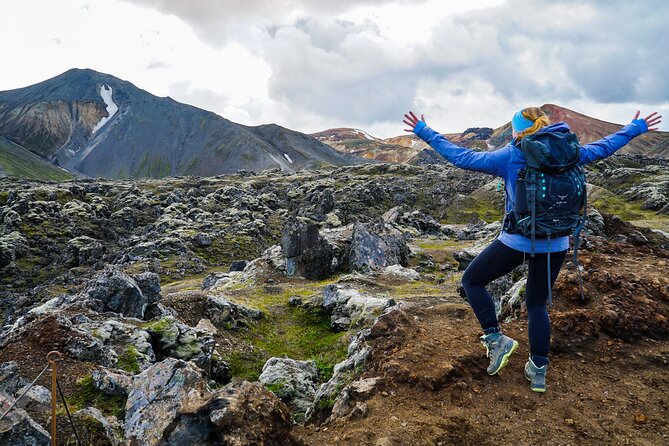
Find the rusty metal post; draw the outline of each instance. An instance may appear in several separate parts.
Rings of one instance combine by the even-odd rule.
[[[52,446],[57,446],[56,412],[57,406],[57,361],[62,359],[62,354],[57,351],[52,351],[47,354],[47,360],[51,366],[52,374],[52,403],[51,436],[52,437],[51,442]]]

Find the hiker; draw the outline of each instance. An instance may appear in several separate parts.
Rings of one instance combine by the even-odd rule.
[[[550,290],[557,277],[569,247],[569,235],[551,238],[535,237],[536,225],[532,224],[532,236],[523,235],[520,220],[517,220],[516,181],[524,181],[525,171],[531,171],[529,159],[534,163],[536,153],[527,151],[534,140],[541,140],[551,151],[547,156],[561,156],[571,147],[573,155],[570,177],[577,193],[571,194],[585,200],[585,182],[580,166],[610,156],[637,136],[657,129],[662,117],[655,112],[640,120],[638,110],[632,122],[615,133],[595,142],[580,146],[575,136],[564,122],[551,124],[547,115],[539,107],[529,107],[515,113],[512,120],[512,141],[505,147],[489,152],[472,150],[455,145],[426,125],[424,117],[419,120],[413,112],[406,114],[403,122],[409,126],[405,131],[412,132],[429,144],[441,155],[457,167],[498,176],[504,180],[506,211],[503,228],[498,237],[473,260],[464,272],[462,283],[469,302],[483,330],[481,341],[486,348],[490,363],[487,373],[494,376],[506,365],[510,356],[518,348],[518,342],[502,333],[496,315],[494,302],[485,287],[492,281],[510,272],[528,259],[528,273],[525,297],[528,315],[528,331],[530,355],[525,366],[525,376],[531,383],[531,391],[546,392],[546,375],[550,342],[550,323],[547,308]],[[518,200],[519,208],[525,207],[528,201],[526,197]],[[584,202],[575,206],[582,214],[586,212]],[[532,173],[542,177],[539,181],[546,181],[543,173]],[[526,193],[524,187],[519,193]]]

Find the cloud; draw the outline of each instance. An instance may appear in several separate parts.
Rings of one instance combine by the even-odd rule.
[[[0,43],[0,56],[23,68],[2,79],[4,88],[13,88],[44,79],[74,66],[88,66],[129,80],[144,89],[204,108],[249,125],[273,122],[298,130],[311,132],[344,125],[378,130],[384,137],[402,133],[401,115],[409,108],[424,112],[438,130],[451,132],[478,125],[497,126],[507,121],[510,114],[519,107],[549,102],[574,107],[577,111],[597,113],[600,119],[623,122],[629,119],[626,107],[636,110],[636,103],[659,109],[666,115],[669,107],[669,39],[665,38],[669,7],[665,0],[649,0],[642,3],[617,0],[473,0],[469,2],[369,0],[278,0],[270,3],[258,0],[193,1],[161,0],[89,0],[40,6],[45,12],[19,50],[10,42]],[[25,18],[8,23],[8,33],[20,32],[20,23],[32,18],[37,0],[0,5],[2,15]],[[115,34],[114,44],[99,52],[99,42],[79,37],[94,34],[110,23],[123,23],[123,32]]]
[[[150,70],[154,69],[167,68],[171,67],[170,66],[170,65],[162,61],[157,60],[153,60],[145,67]]]
[[[307,17],[333,15],[352,8],[367,5],[379,6],[395,2],[391,0],[273,0],[270,5],[266,0],[230,0],[222,1],[200,0],[123,0],[137,5],[154,9],[177,16],[193,26],[196,31],[202,38],[215,45],[223,45],[236,37],[263,34],[271,31],[274,26],[289,24],[302,17]],[[424,0],[416,0],[414,4],[422,4]]]

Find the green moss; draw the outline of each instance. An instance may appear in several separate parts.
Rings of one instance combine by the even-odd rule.
[[[5,191],[0,191],[0,206],[2,206],[6,205],[8,200],[9,194],[9,192]]]
[[[320,399],[315,403],[315,407],[317,411],[322,411],[329,410],[333,408],[336,400],[337,395],[338,394],[334,393],[327,398],[324,398]]]
[[[131,373],[136,374],[140,372],[140,366],[138,360],[139,353],[136,348],[136,347],[132,345],[128,345],[122,355],[119,356],[117,363],[117,367],[121,369]]]
[[[241,259],[251,259],[259,257],[263,250],[275,242],[274,238],[265,240],[245,235],[221,234],[220,236],[212,240],[212,245],[205,247],[195,246],[192,248],[194,253],[211,265],[222,266],[228,267],[233,261]]]
[[[347,346],[346,333],[333,333],[330,327],[330,315],[324,310],[289,306],[288,301],[291,296],[310,297],[322,291],[323,282],[313,282],[306,285],[288,285],[271,289],[238,291],[235,300],[245,305],[261,309],[267,316],[259,321],[255,321],[247,328],[240,331],[239,335],[242,340],[251,345],[253,349],[231,353],[227,358],[232,374],[250,380],[257,380],[264,364],[270,357],[288,357],[299,360],[315,360],[322,380],[329,379],[335,364],[345,359]]]
[[[640,203],[629,202],[617,195],[609,193],[601,194],[598,195],[604,195],[595,199],[592,203],[593,206],[600,211],[617,215],[625,220],[640,220],[644,219],[651,220],[658,218],[655,212],[643,210],[642,211]]]
[[[457,201],[450,206],[447,211],[446,217],[442,222],[449,224],[465,224],[471,221],[474,216],[489,223],[501,220],[503,216],[503,206],[496,197],[491,199],[489,196],[477,196],[475,192]]]
[[[285,388],[285,383],[281,382],[277,383],[271,384],[265,384],[264,387],[278,396],[280,395]]]
[[[120,419],[124,419],[125,411],[126,398],[118,396],[108,396],[94,388],[92,376],[88,375],[77,382],[77,390],[66,399],[71,412],[92,406],[98,408],[105,416],[113,415]]]
[[[143,324],[143,328],[147,330],[155,333],[162,334],[166,332],[172,325],[172,319],[166,317],[160,319],[156,321]]]

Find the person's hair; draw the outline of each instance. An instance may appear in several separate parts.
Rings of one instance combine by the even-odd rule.
[[[518,134],[517,139],[519,140],[526,136],[530,135],[535,133],[545,126],[550,125],[550,121],[547,115],[538,107],[529,107],[522,110],[522,114],[525,118],[530,120],[534,123],[532,126]]]

